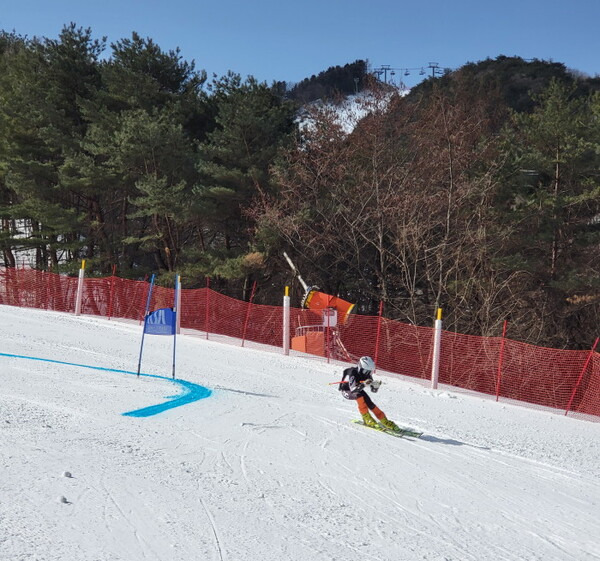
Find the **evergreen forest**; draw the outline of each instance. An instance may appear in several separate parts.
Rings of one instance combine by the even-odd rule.
[[[255,285],[255,303],[280,305],[284,286],[291,284],[296,307],[303,291],[282,254],[287,251],[308,284],[357,304],[357,313],[376,315],[382,301],[385,318],[429,327],[438,306],[444,309],[444,329],[472,335],[500,336],[507,320],[509,338],[556,348],[589,349],[597,337],[600,291],[600,79],[569,70],[561,63],[502,56],[462,66],[439,77],[430,77],[406,94],[376,80],[364,60],[328,69],[297,84],[264,83],[232,73],[210,78],[176,51],[164,51],[151,39],[134,35],[111,44],[72,23],[55,39],[25,37],[0,31],[0,267],[18,267],[23,254],[34,268],[75,276],[84,258],[88,275],[143,279],[154,272],[163,286],[172,286],[175,273],[181,274],[184,288],[202,287],[210,277],[212,288],[246,301]],[[340,123],[336,102],[357,91],[364,116],[350,133]]]

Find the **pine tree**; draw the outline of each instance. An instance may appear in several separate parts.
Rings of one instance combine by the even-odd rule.
[[[5,61],[6,65],[1,84],[3,102],[0,119],[4,140],[4,153],[5,184],[16,195],[10,212],[14,219],[27,226],[27,237],[16,242],[37,250],[37,267],[57,267],[60,258],[75,259],[84,245],[85,232],[82,195],[71,189],[64,180],[64,171],[69,159],[79,152],[87,124],[81,113],[80,100],[92,97],[98,84],[97,61],[104,43],[92,40],[90,30],[79,29],[72,24],[63,29],[57,40],[22,40]]]
[[[207,270],[205,274],[242,278],[246,272],[241,265],[240,257],[252,252],[253,222],[247,212],[255,198],[264,196],[272,191],[269,169],[276,157],[280,148],[288,141],[293,130],[294,106],[289,102],[283,101],[272,88],[249,77],[243,84],[238,75],[231,74],[213,83],[213,93],[217,111],[216,128],[200,146],[200,157],[198,169],[200,175],[199,184],[195,190],[196,211],[203,230],[204,250],[212,255],[210,261],[212,270]]]
[[[575,344],[582,334],[578,332],[581,319],[577,317],[578,311],[570,302],[585,301],[597,293],[599,285],[595,271],[599,256],[598,251],[599,231],[596,218],[600,212],[600,186],[596,173],[598,165],[598,131],[593,125],[593,102],[589,99],[575,97],[575,87],[552,81],[547,90],[534,98],[537,103],[533,113],[515,115],[511,149],[513,174],[505,184],[507,189],[503,194],[507,211],[503,218],[511,223],[512,243],[510,250],[512,266],[528,272],[531,280],[529,290],[537,298],[530,304],[534,311],[535,324],[531,328],[554,334],[555,341],[567,340]]]
[[[131,39],[124,39],[112,45],[113,55],[101,68],[103,87],[96,101],[85,106],[85,113],[92,123],[86,137],[86,148],[92,156],[91,160],[79,162],[79,169],[96,187],[99,197],[97,216],[109,226],[101,228],[108,245],[104,251],[104,269],[112,263],[117,264],[121,273],[127,275],[158,268],[171,272],[179,263],[180,250],[188,243],[193,243],[193,229],[189,229],[186,214],[190,204],[189,192],[195,181],[195,143],[204,137],[212,122],[208,101],[201,88],[206,76],[194,70],[194,65],[181,60],[179,50],[164,52],[150,39],[144,39],[134,33]],[[165,208],[169,200],[173,208]]]

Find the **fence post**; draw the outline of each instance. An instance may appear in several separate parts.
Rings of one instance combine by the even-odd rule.
[[[382,317],[383,307],[383,301],[380,301],[379,309],[378,314],[378,320],[376,336],[375,348],[374,361],[377,368],[378,362],[378,356],[379,348],[380,334]]]
[[[331,349],[330,340],[331,336],[330,327],[330,319],[331,317],[329,311],[331,310],[328,308],[323,308],[323,312],[326,316],[324,339],[325,350],[327,362],[329,365],[330,359]]]
[[[241,346],[244,347],[245,340],[246,336],[247,326],[249,319],[256,286],[256,281],[254,281],[252,288],[251,294],[247,309],[246,316],[244,324],[242,340],[242,342]]]
[[[114,287],[114,283],[116,272],[116,266],[117,265],[113,264],[112,271],[110,289],[109,296],[109,300],[108,319],[110,320],[112,316],[113,310]]]
[[[573,401],[577,391],[589,364],[593,356],[594,352],[600,338],[597,337],[589,354],[582,370],[576,383],[569,401],[565,413],[565,417],[570,410]]]
[[[45,273],[46,277],[46,309],[51,309],[52,294],[51,291],[51,278],[52,274],[51,271],[49,271]]]
[[[85,259],[84,259],[80,268],[77,289],[75,311],[75,315],[78,316],[81,314],[82,295],[83,291],[83,285],[85,270]]]
[[[11,295],[12,302],[17,302],[10,305],[15,305],[20,307],[23,305],[21,301],[21,294],[22,290],[20,290],[20,279],[22,276],[19,272],[18,263],[14,270],[13,281],[12,285],[14,288]]]
[[[206,276],[206,288],[205,311],[205,321],[206,339],[209,340],[209,307],[210,285],[210,278]]]
[[[283,350],[285,355],[289,355],[290,347],[290,305],[289,286],[285,286],[285,289],[283,303]]]
[[[432,366],[431,379],[431,385],[432,389],[437,389],[438,385],[441,343],[442,323],[442,309],[438,307],[437,313],[437,317],[435,321],[434,334],[434,342]]]
[[[505,337],[507,329],[507,322],[505,319],[503,326],[502,338],[500,346],[499,361],[497,374],[496,395],[496,400],[498,403],[500,390],[501,383],[502,369],[505,341]]]

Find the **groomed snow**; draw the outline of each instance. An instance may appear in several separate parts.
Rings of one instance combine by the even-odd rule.
[[[127,371],[136,371],[142,327],[136,324],[0,305],[0,461],[0,560],[13,561],[498,561],[600,560],[600,424],[512,405],[445,389],[434,391],[416,381],[381,374],[384,383],[373,399],[396,423],[426,431],[421,440],[399,439],[350,423],[357,415],[356,404],[343,399],[330,383],[340,379],[341,366],[221,343],[187,333],[177,337],[177,377],[213,390],[211,396],[146,417],[123,416],[128,412],[163,403],[186,391],[171,380],[172,337],[147,336],[142,371],[146,376],[68,365],[61,362]]]

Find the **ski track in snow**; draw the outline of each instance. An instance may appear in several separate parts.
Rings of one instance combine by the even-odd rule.
[[[121,413],[158,404],[174,392],[168,381],[0,356],[0,561],[282,561],[600,561],[597,515],[600,502],[600,424],[505,404],[447,389],[434,392],[419,382],[383,374],[384,385],[373,399],[397,424],[425,431],[422,438],[396,438],[350,423],[357,416],[356,403],[345,401],[328,383],[338,378],[342,366],[223,344],[186,333],[177,339],[177,375],[183,379],[212,389],[213,396],[145,418],[124,417]],[[136,365],[142,328],[137,324],[0,306],[0,352],[130,371]],[[145,343],[143,370],[159,377],[170,372],[172,339],[152,336]]]

